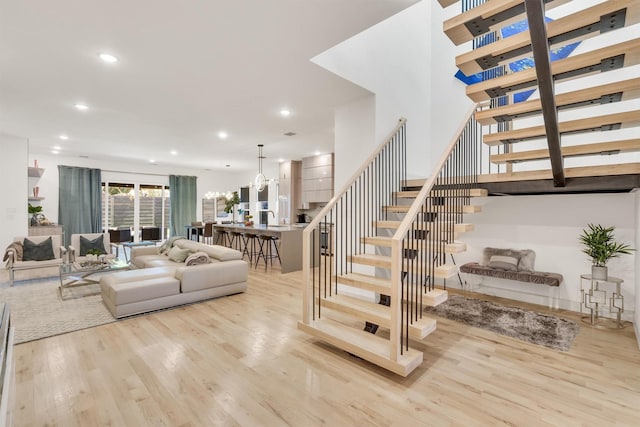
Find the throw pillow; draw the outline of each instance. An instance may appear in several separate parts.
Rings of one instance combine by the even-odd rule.
[[[176,246],[174,246],[174,247],[170,249],[168,256],[170,260],[175,262],[182,263],[186,260],[190,253],[190,249],[182,249]]]
[[[100,236],[92,240],[88,239],[83,236],[80,236],[80,251],[79,256],[86,256],[88,251],[94,249],[100,251],[100,254],[108,254],[105,250],[103,239],[103,235]]]
[[[48,238],[40,243],[36,243],[26,238],[24,239],[23,244],[23,261],[38,261],[51,260],[55,258],[53,250],[52,240],[50,236]]]
[[[518,259],[513,257],[505,256],[495,255],[491,257],[488,266],[492,268],[496,268],[504,270],[517,271]]]

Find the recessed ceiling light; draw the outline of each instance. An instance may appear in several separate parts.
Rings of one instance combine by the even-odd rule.
[[[316,155],[316,156],[321,154],[321,152],[320,151],[316,151],[315,153],[314,151],[314,155]]]
[[[151,159],[150,158],[149,163],[154,163],[157,161],[153,159]]]
[[[61,134],[60,136],[59,134],[59,139],[63,140],[67,140],[70,138],[65,134]]]
[[[55,150],[52,150],[51,153],[54,154],[59,154],[59,151]]]
[[[89,107],[87,105],[80,103],[76,103],[75,106],[75,108],[81,111],[85,111],[88,110]]]
[[[53,146],[52,149],[55,150],[61,150],[61,147],[59,146]]]
[[[222,139],[226,139],[228,137],[228,133],[224,131],[220,131],[220,133],[219,131],[217,135],[218,137],[218,138]]]
[[[171,150],[173,151],[170,151],[171,156],[172,155],[176,155],[178,154],[176,150]]]
[[[281,109],[280,112],[281,116],[286,117],[290,116],[291,113],[290,110],[286,109]]]
[[[101,60],[107,63],[114,63],[118,62],[118,58],[110,54],[106,53],[99,53],[98,55]]]
[[[280,163],[284,162],[284,160],[285,159],[281,158],[279,160]]]

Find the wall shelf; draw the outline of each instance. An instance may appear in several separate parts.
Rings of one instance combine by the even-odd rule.
[[[44,197],[28,197],[28,201],[30,202],[35,201],[41,201],[45,199]]]

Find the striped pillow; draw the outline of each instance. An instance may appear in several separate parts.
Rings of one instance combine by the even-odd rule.
[[[517,267],[519,260],[514,257],[495,255],[491,256],[488,265],[489,267],[494,268],[511,271],[517,271]]]

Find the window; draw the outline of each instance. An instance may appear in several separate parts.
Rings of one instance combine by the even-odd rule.
[[[127,228],[132,230],[131,235],[137,237],[136,241],[142,239],[141,232],[142,228],[158,228],[161,240],[169,237],[168,227],[169,223],[170,208],[169,187],[161,185],[135,184],[125,183],[110,183],[102,184],[102,198],[103,220],[106,229]]]
[[[160,235],[164,240],[168,233],[167,227],[169,223],[169,190],[167,186],[155,185],[145,185],[141,184],[139,192],[139,228],[150,227],[158,227],[161,231]]]
[[[102,200],[103,216],[106,220],[106,228],[119,228],[134,227],[135,208],[134,204],[135,194],[134,184],[113,183],[109,183],[108,188],[103,182],[103,196]]]

